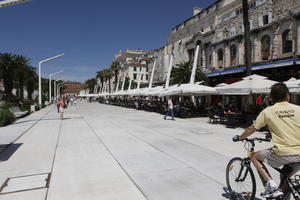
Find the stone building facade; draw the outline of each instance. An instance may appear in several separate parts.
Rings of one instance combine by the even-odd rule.
[[[148,83],[149,78],[148,71],[148,66],[147,64],[148,60],[147,55],[146,57],[147,52],[142,50],[127,50],[123,52],[121,51],[115,56],[114,61],[118,62],[120,63],[122,68],[121,69],[120,84],[123,79],[124,81],[124,76],[135,81],[136,82],[138,82],[139,76],[140,73],[140,80],[141,84],[145,84]]]
[[[244,47],[244,36],[242,0],[219,0],[207,8],[173,28],[169,36],[165,47],[150,52],[150,55],[157,59],[161,66],[157,68],[155,80],[162,81],[166,75],[170,55],[174,54],[174,65],[187,61],[193,61],[195,56],[195,49],[198,44],[200,48],[199,55],[197,63],[199,68],[212,80],[217,80],[216,83],[232,78],[242,77],[245,70]],[[251,46],[251,58],[252,70],[256,73],[260,73],[271,76],[270,70],[276,69],[278,74],[282,74],[280,70],[289,70],[289,76],[299,76],[300,54],[300,0],[249,0],[249,15]],[[278,75],[277,79],[281,81],[290,77],[285,77]],[[149,69],[153,68],[150,63]]]
[[[81,90],[83,89],[83,84],[79,82],[73,82],[67,81],[69,82],[65,82],[64,93],[66,95],[79,95]]]

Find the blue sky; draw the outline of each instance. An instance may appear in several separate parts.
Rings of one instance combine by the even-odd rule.
[[[212,4],[215,0],[153,0],[149,1],[141,0],[111,0],[107,1],[93,0],[33,0],[29,2],[9,7],[0,8],[1,29],[0,34],[0,52],[8,52],[24,55],[31,59],[31,65],[37,66],[38,61],[65,52],[65,56],[44,64],[42,70],[43,77],[62,69],[66,71],[62,74],[55,77],[66,80],[79,81],[83,82],[87,79],[95,76],[96,72],[110,65],[115,54],[127,48],[132,49],[141,49],[148,50],[158,48],[164,45],[171,28],[192,16],[192,11],[193,7],[199,7],[204,8]]]

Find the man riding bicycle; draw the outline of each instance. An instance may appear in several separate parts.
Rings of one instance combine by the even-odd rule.
[[[232,140],[237,141],[246,138],[254,133],[256,131],[267,125],[271,133],[272,139],[274,146],[270,149],[266,149],[255,153],[251,158],[253,164],[266,183],[266,191],[261,193],[262,197],[266,198],[270,197],[275,198],[283,195],[283,192],[278,187],[275,181],[273,180],[264,164],[265,162],[272,167],[278,168],[286,164],[300,162],[300,106],[289,103],[290,97],[289,91],[286,85],[282,83],[277,83],[272,86],[270,95],[274,103],[274,105],[263,110],[257,118],[254,124],[250,126],[239,136],[234,136]]]

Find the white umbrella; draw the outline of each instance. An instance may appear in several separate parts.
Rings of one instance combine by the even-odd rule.
[[[247,76],[249,77],[244,77],[241,81],[225,86],[216,88],[217,92],[223,95],[241,95],[258,94],[265,94],[270,93],[270,88],[277,82],[270,80],[266,79],[268,78],[263,76],[253,74],[255,75]]]
[[[96,95],[99,97],[109,96],[110,94],[106,92],[102,93]]]
[[[207,86],[196,84],[182,84],[175,87],[171,87],[162,93],[160,96],[176,96],[174,95],[183,96],[199,96],[216,94],[217,93],[215,88]]]
[[[159,86],[152,88],[148,88],[143,91],[141,95],[144,96],[159,96],[162,91],[163,93],[164,88],[163,90],[163,86]]]
[[[140,89],[135,89],[128,91],[128,94],[126,95],[134,96],[138,96],[140,91]]]
[[[216,87],[223,87],[228,85],[230,85],[225,83],[221,83],[215,86]]]
[[[300,91],[300,79],[290,78],[292,79],[287,80],[289,81],[284,82],[287,86],[288,87],[290,92],[293,93],[299,93]]]

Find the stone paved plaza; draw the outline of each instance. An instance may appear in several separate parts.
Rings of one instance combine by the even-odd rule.
[[[158,114],[95,103],[80,102],[76,107],[69,107],[66,111],[64,120],[59,120],[57,111],[54,107],[50,106],[23,119],[8,127],[0,128],[0,183],[0,187],[7,183],[6,187],[1,188],[0,200],[100,200],[200,200],[216,200],[229,199],[225,187],[225,171],[227,163],[233,157],[246,155],[242,143],[233,143],[231,139],[233,135],[240,134],[244,129],[228,129],[221,125],[214,125],[207,123],[208,118],[179,119],[175,121],[163,120],[163,116]],[[271,144],[259,144],[257,150],[270,145]],[[5,146],[13,141],[9,147]]]

